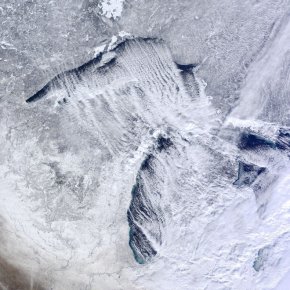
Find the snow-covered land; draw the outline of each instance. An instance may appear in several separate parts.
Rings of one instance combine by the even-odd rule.
[[[287,1],[212,1],[151,1],[68,1],[61,11],[58,3],[35,1],[19,4],[19,14],[31,13],[33,19],[45,14],[48,20],[37,25],[35,43],[27,36],[11,36],[14,28],[2,33],[0,63],[7,63],[1,73],[0,120],[0,289],[139,290],[290,290],[290,94],[289,44],[290,20]],[[13,27],[17,18],[14,1],[5,1],[0,10],[8,26]],[[56,40],[54,45],[50,33],[41,31],[55,13],[54,26],[58,40],[66,39],[68,43]],[[22,23],[34,30],[28,19]],[[65,26],[59,23],[67,17],[69,22]],[[94,37],[94,27],[100,28]]]

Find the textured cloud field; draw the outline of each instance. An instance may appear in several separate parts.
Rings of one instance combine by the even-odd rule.
[[[289,1],[224,1],[217,3],[213,1],[170,1],[166,3],[156,1],[85,1],[80,4],[69,0],[62,11],[59,3],[34,1],[19,4],[5,0],[0,10],[6,28],[1,33],[1,52],[0,136],[0,287],[4,289],[141,290],[239,290],[290,289],[290,205],[289,50]],[[21,34],[14,24],[19,21],[25,31],[37,32],[34,36]],[[49,25],[51,33],[43,28]]]

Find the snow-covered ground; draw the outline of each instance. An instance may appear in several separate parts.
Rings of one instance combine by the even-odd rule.
[[[80,66],[79,58],[74,70],[56,69],[40,87],[39,82],[25,90],[27,103],[15,97],[0,99],[0,288],[22,289],[175,290],[245,290],[288,289],[290,268],[290,209],[289,46],[289,16],[283,9],[288,1],[259,3],[250,0],[240,4],[224,1],[215,8],[214,4],[188,1],[165,4],[154,1],[84,2],[78,9],[90,8],[97,13],[101,7],[102,26],[114,23],[111,37],[104,41],[93,42],[85,46],[95,58]],[[1,43],[2,50],[16,51],[10,61],[19,57],[17,41],[8,42],[4,39]],[[173,33],[180,26],[184,35],[182,39],[183,48],[176,44],[181,36]],[[246,36],[252,23],[264,28]],[[186,24],[191,17],[200,23],[193,29]],[[258,18],[251,18],[245,23],[247,13]],[[202,34],[202,25],[208,28],[207,34]],[[216,26],[210,29],[213,19],[217,19]],[[22,91],[16,83],[15,92]],[[251,3],[253,10],[246,12]],[[278,9],[269,10],[270,4]],[[183,13],[183,21],[177,12]],[[145,36],[140,38],[130,33]]]

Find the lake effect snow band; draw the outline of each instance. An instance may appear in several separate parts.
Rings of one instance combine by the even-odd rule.
[[[17,118],[12,122],[17,129],[17,142],[13,142],[13,151],[9,157],[12,177],[18,181],[17,188],[3,199],[7,222],[17,226],[19,236],[26,235],[29,240],[23,239],[22,248],[31,249],[32,253],[38,253],[37,261],[31,261],[31,269],[53,269],[43,272],[41,287],[57,289],[156,289],[156,285],[164,290],[192,290],[192,284],[197,289],[252,289],[259,279],[258,274],[267,276],[267,259],[259,259],[259,272],[254,271],[253,264],[260,248],[269,245],[274,257],[278,259],[280,253],[275,247],[288,242],[290,235],[285,232],[288,217],[283,214],[277,223],[270,215],[276,211],[264,212],[263,222],[257,214],[257,202],[253,193],[248,188],[261,180],[265,174],[246,175],[237,161],[238,146],[216,136],[221,123],[204,90],[205,84],[190,71],[193,66],[176,66],[168,49],[163,41],[155,39],[138,39],[127,40],[116,46],[107,58],[105,53],[76,69],[59,74],[37,93],[27,100],[28,104],[14,114]],[[272,178],[271,165],[277,172],[285,168],[283,150],[276,150],[273,154],[280,154],[278,165],[267,164],[272,160],[267,154],[260,154],[258,161],[251,149],[243,162],[252,166],[267,167],[267,180]],[[288,181],[285,174],[275,183],[282,188]],[[232,183],[245,177],[247,186],[236,186]],[[273,283],[277,283],[289,268],[284,267]],[[269,199],[261,194],[258,201],[266,205]],[[287,145],[287,132],[282,135],[283,146]],[[286,198],[282,189],[277,204]],[[25,269],[25,263],[18,262],[20,269]],[[14,215],[16,205],[21,217]],[[269,236],[272,226],[276,230]]]
[[[113,73],[120,64],[118,60],[124,50],[136,51],[136,49],[146,51],[146,55],[154,55],[156,58],[147,63],[148,60],[142,63],[142,58],[140,58],[139,68],[141,69],[141,77],[145,79],[152,73],[146,70],[143,71],[143,67],[148,66],[148,69],[153,68],[159,65],[158,71],[153,72],[152,84],[160,86],[170,86],[169,79],[166,73],[166,63],[162,58],[162,53],[168,54],[167,48],[161,40],[146,38],[137,38],[123,41],[113,49],[114,55],[109,61],[102,65],[102,60],[107,53],[102,53],[92,60],[78,68],[59,74],[39,91],[34,95],[27,99],[28,103],[34,102],[55,93],[58,99],[57,104],[61,106],[69,106],[71,101],[77,90],[77,86],[81,86],[92,80],[93,75],[100,75],[104,78]],[[156,243],[161,245],[162,239],[161,227],[164,221],[163,215],[157,200],[161,198],[160,193],[156,192],[156,185],[158,182],[158,176],[154,172],[154,164],[159,161],[153,156],[173,145],[170,139],[160,135],[156,141],[155,150],[147,156],[143,162],[137,175],[136,182],[132,190],[132,199],[128,213],[128,220],[130,228],[130,239],[129,244],[132,249],[137,262],[143,264],[158,253],[151,243]],[[176,67],[181,70],[181,77],[183,71],[192,75],[192,85],[194,85],[194,77],[192,71],[194,65],[178,65],[177,63]],[[142,88],[134,85],[137,94],[146,102],[145,95]],[[60,98],[57,92],[59,90],[64,90],[64,95]],[[173,83],[176,94],[180,89],[178,85]],[[79,103],[85,100],[78,99]],[[172,61],[171,66],[176,66]],[[99,83],[96,78],[96,85]],[[154,242],[150,242],[153,238]]]

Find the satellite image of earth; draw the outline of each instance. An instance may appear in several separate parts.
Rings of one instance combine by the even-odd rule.
[[[0,0],[0,290],[290,290],[290,0],[21,0]]]

